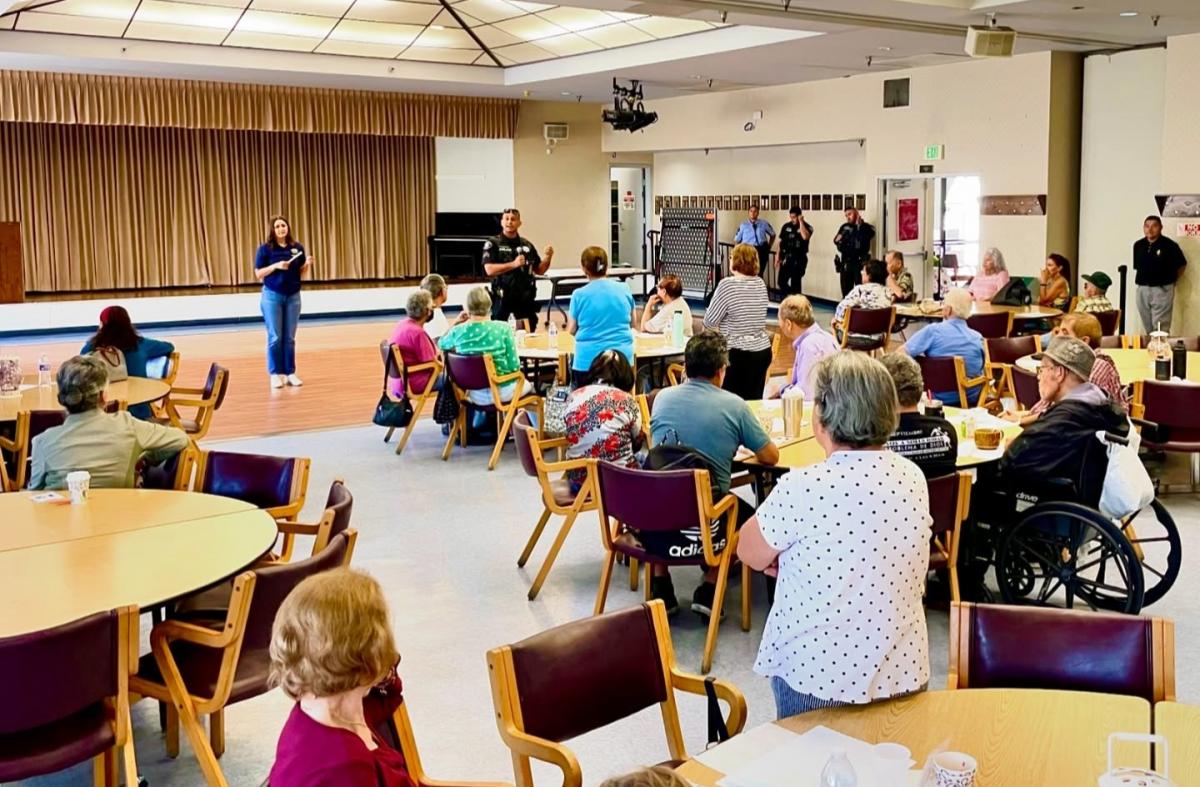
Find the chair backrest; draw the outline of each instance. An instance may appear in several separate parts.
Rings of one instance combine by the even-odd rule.
[[[1022,606],[955,604],[951,612],[950,671],[959,688],[1025,688],[1088,691],[1141,697],[1151,702],[1174,698],[1174,624],[1167,620],[1114,613]]]
[[[895,307],[871,309],[852,308],[848,310],[845,330],[850,334],[869,335],[889,334],[894,320]]]
[[[1121,310],[1117,309],[1115,310],[1096,312],[1090,312],[1096,318],[1100,325],[1102,336],[1114,336],[1118,333],[1121,314]]]
[[[215,451],[210,451],[205,454],[200,492],[234,498],[267,509],[289,505],[294,500],[294,489],[297,478],[297,458]]]
[[[483,355],[461,355],[456,353],[446,352],[445,357],[447,375],[455,386],[464,391],[489,389],[490,385],[489,378]]]
[[[650,607],[643,605],[563,624],[507,647],[516,691],[508,699],[518,705],[523,732],[558,743],[629,716],[652,705],[666,701],[670,693]]]
[[[680,470],[656,471],[622,467],[608,462],[598,462],[596,475],[599,503],[604,516],[613,518],[633,529],[648,531],[674,531],[697,527],[701,520],[699,493],[708,488],[707,470]]]
[[[391,344],[389,340],[382,340],[379,345],[379,349],[381,357],[387,376],[391,378],[402,378],[404,373],[403,366],[403,360],[398,352],[396,346]]]
[[[220,409],[228,388],[229,376],[229,370],[216,363],[212,363],[203,390],[202,398],[206,400],[215,397],[212,410]]]
[[[1144,419],[1169,428],[1169,441],[1174,442],[1200,442],[1200,385],[1195,383],[1146,380],[1135,383],[1135,399],[1144,406]]]
[[[1099,347],[1101,349],[1121,349],[1125,347],[1126,340],[1125,337],[1118,335],[1108,335],[1106,334],[1101,336]]]
[[[538,477],[537,463],[530,437],[530,432],[535,432],[527,410],[520,410],[516,417],[513,430],[513,438],[521,465],[526,474],[531,477]]]
[[[1200,351],[1200,336],[1174,336],[1166,338],[1168,343],[1173,348],[1177,342],[1183,342],[1185,349],[1189,352],[1195,352]],[[1148,348],[1151,337],[1147,335],[1134,336],[1134,342],[1136,349]]]
[[[331,538],[345,532],[350,526],[354,500],[352,495],[342,479],[338,478],[331,483],[325,506],[325,510],[333,512],[333,519],[330,534]]]
[[[958,473],[952,473],[944,476],[927,479],[933,536],[937,536],[954,531],[960,520],[961,508],[960,493],[960,479]]]
[[[937,393],[960,391],[957,367],[962,364],[961,358],[956,356],[940,357],[918,356],[914,358],[921,369],[923,379],[927,389]],[[961,401],[961,394],[959,406],[966,407],[968,402]]]
[[[30,442],[36,437],[50,429],[64,424],[67,416],[66,412],[62,410],[32,410],[29,414],[29,421],[28,438]]]
[[[1027,371],[1018,366],[1013,366],[1011,370],[1014,393],[1016,400],[1022,409],[1031,409],[1041,398],[1038,388],[1037,373]]]
[[[1013,364],[1020,358],[1037,352],[1037,338],[1033,336],[1022,336],[1018,337],[985,338],[985,345],[988,363],[996,363]]]
[[[33,729],[66,718],[106,699],[116,697],[125,689],[120,680],[118,666],[125,663],[121,651],[129,648],[128,635],[122,635],[120,622],[121,610],[113,610],[99,613],[47,630],[0,639],[0,674],[5,676],[4,702],[0,704],[0,736]],[[33,676],[44,676],[51,679],[33,680]]]
[[[967,319],[968,326],[979,333],[986,339],[996,339],[1011,336],[1013,317],[1011,312],[1004,311],[984,314],[971,314]]]

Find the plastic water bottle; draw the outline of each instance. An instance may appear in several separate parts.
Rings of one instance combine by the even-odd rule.
[[[514,314],[510,314],[507,321],[510,331],[515,334],[516,330],[517,322]]]
[[[672,325],[672,347],[684,347],[684,335],[685,331],[684,320],[684,316],[682,312],[676,311],[673,316]]]
[[[820,787],[857,787],[858,783],[856,773],[848,758],[845,749],[834,749],[821,774]]]
[[[557,349],[558,345],[558,329],[556,323],[549,321],[548,324],[548,331],[549,347],[552,349]]]
[[[39,387],[48,387],[51,383],[51,369],[50,362],[46,354],[42,354],[38,360],[38,383]]]

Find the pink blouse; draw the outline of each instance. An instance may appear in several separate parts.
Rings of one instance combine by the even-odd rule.
[[[969,292],[975,301],[988,301],[1009,281],[1010,277],[1006,269],[994,274],[979,273],[972,280],[968,287]]]

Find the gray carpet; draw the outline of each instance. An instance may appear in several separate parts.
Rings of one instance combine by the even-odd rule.
[[[448,464],[439,460],[442,437],[434,423],[420,423],[402,458],[381,442],[382,430],[372,427],[229,442],[218,446],[230,450],[313,457],[307,520],[314,520],[331,478],[342,475],[355,496],[354,525],[360,532],[354,564],[382,582],[390,602],[408,703],[426,767],[433,778],[512,780],[510,759],[496,732],[484,655],[487,650],[591,613],[602,560],[595,515],[579,520],[538,600],[528,603],[525,594],[552,535],[550,529],[525,571],[514,562],[541,510],[535,481],[523,475],[510,446],[495,472],[486,471],[487,448],[458,449]],[[276,738],[290,704],[277,692],[232,707],[227,713],[227,751],[221,762],[231,785],[261,785],[272,762]],[[658,709],[654,709],[572,742],[588,783],[667,757]],[[774,719],[773,703],[767,682],[751,672],[766,610],[765,592],[761,583],[755,590],[754,626],[750,634],[741,631],[736,617],[738,590],[731,590],[731,613],[722,625],[712,674],[735,682],[747,695],[751,726]],[[1187,564],[1173,592],[1147,612],[1177,620],[1178,695],[1184,701],[1200,703],[1200,676],[1184,668],[1200,650],[1200,583]],[[165,758],[155,704],[145,701],[133,709],[139,767],[153,787],[203,784],[186,740],[178,761]],[[698,671],[705,627],[697,616],[682,611],[671,627],[681,667]],[[1200,510],[1193,496],[1177,495],[1166,499],[1183,532],[1185,556],[1200,550]],[[929,624],[934,689],[944,687],[947,661],[947,615],[931,610]],[[692,752],[702,749],[706,732],[703,700],[683,696],[681,711],[687,745]],[[90,784],[90,769],[84,768],[31,782],[38,785]],[[641,599],[622,581],[614,581],[609,609],[634,605]],[[676,571],[677,593],[685,600],[700,579],[697,571]],[[539,783],[560,784],[552,768],[535,771]]]

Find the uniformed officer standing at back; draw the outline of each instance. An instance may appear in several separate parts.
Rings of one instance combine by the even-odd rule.
[[[489,239],[484,244],[483,259],[484,271],[492,282],[493,306],[492,319],[507,320],[510,315],[528,320],[530,333],[537,329],[536,284],[535,276],[544,274],[551,264],[554,251],[552,246],[547,246],[541,255],[529,240],[518,234],[521,223],[520,212],[514,208],[504,210],[501,219],[502,233]]]
[[[835,268],[840,274],[840,281],[843,298],[856,286],[861,283],[861,270],[864,262],[870,258],[871,244],[875,236],[875,230],[873,226],[865,222],[857,209],[850,207],[844,211],[845,222],[839,229],[833,241],[839,253],[835,260]]]
[[[779,248],[776,263],[779,270],[778,286],[784,297],[802,292],[802,279],[805,274],[808,262],[809,243],[814,228],[804,220],[802,210],[799,206],[793,206],[789,212],[790,221],[782,226],[779,235]]]

